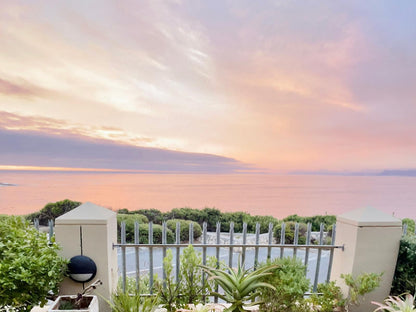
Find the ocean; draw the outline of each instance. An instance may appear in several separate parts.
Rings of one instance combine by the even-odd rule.
[[[14,214],[19,215],[39,211],[46,203],[67,199],[83,202],[89,201],[114,210],[125,208],[132,210],[147,208],[155,208],[165,212],[173,208],[186,207],[197,208],[214,207],[224,212],[243,211],[255,215],[270,215],[280,219],[292,214],[307,216],[319,214],[340,214],[350,210],[365,207],[372,207],[401,218],[416,218],[416,177],[384,176],[345,176],[289,175],[236,174],[232,175],[215,174],[151,174],[105,173],[39,172],[0,171],[0,214]]]

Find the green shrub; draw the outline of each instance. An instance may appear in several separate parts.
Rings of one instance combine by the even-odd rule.
[[[180,242],[189,241],[189,230],[190,224],[193,224],[193,239],[196,239],[202,235],[202,231],[201,226],[197,223],[193,221],[176,219],[172,219],[167,221],[167,227],[174,233],[176,233],[176,228],[178,221],[180,225]]]
[[[149,225],[146,223],[139,223],[139,244],[148,244],[149,240]],[[162,230],[163,230],[162,226],[157,224],[153,224],[153,244],[162,244]],[[132,225],[131,222],[129,228],[126,223],[126,243],[134,243],[134,222]],[[175,241],[173,232],[169,229],[167,229],[166,232],[167,243],[170,244],[174,243]],[[118,237],[120,241],[120,231],[118,231]]]
[[[335,281],[332,281],[328,283],[322,283],[318,284],[317,289],[317,293],[313,293],[307,301],[312,303],[316,310],[322,312],[333,312],[338,308],[345,307],[345,301],[340,287],[336,285]]]
[[[241,233],[243,229],[243,223],[247,223],[250,221],[250,217],[251,217],[248,213],[242,212],[225,212],[227,213],[222,213],[220,221],[221,223],[221,231],[223,232],[227,232],[230,230],[230,226],[231,222],[234,222],[234,232],[239,233]],[[249,231],[247,232],[253,232],[253,230]]]
[[[285,222],[285,244],[293,244],[294,242],[295,230],[296,223],[294,222]],[[298,242],[298,244],[304,244],[306,243],[306,239],[307,225],[304,223],[299,223]],[[278,224],[274,229],[274,236],[277,243],[280,243],[281,236],[282,224]]]
[[[54,243],[50,246],[46,234],[39,232],[21,217],[6,217],[0,219],[0,310],[6,310],[7,306],[17,311],[29,311],[35,305],[39,304],[44,305],[46,302],[46,297],[50,291],[57,293],[58,284],[62,281],[66,267],[67,261],[60,257],[58,254],[59,247]]]
[[[325,226],[324,230],[327,231],[329,230],[329,227],[336,223],[336,216],[334,215],[318,215],[307,217],[302,217],[295,214],[287,217],[283,219],[284,222],[291,221],[291,222],[306,223],[311,223],[312,227],[312,231],[320,231],[320,225],[322,222]]]
[[[125,221],[126,235],[126,242],[133,243],[134,241],[134,231],[135,221],[142,225],[138,228],[144,227],[148,227],[148,221],[146,216],[138,214],[123,214],[119,213],[118,212],[117,217],[118,236],[120,240],[121,232],[121,223]]]
[[[370,273],[363,273],[355,277],[350,274],[341,274],[341,278],[342,278],[349,289],[348,296],[345,300],[345,305],[348,311],[348,306],[359,306],[364,296],[375,289],[379,286],[381,280],[382,274]]]
[[[341,274],[341,276],[348,288],[348,296],[344,297],[339,286],[333,281],[329,283],[318,284],[317,289],[318,293],[313,294],[306,301],[312,304],[315,311],[325,312],[340,311],[350,311],[351,306],[359,306],[365,295],[378,287],[380,283],[382,274],[370,273],[362,273],[354,278],[351,274]]]
[[[415,233],[415,221],[409,218],[404,218],[402,221],[402,226],[407,225],[406,235],[414,235]]]
[[[162,242],[162,229],[163,229],[161,225],[155,224],[157,225],[153,225],[153,243],[157,244],[161,244]],[[148,243],[148,238],[149,234],[148,230],[148,226],[144,227],[145,226],[141,226],[139,231],[140,239],[140,243],[144,243],[144,244]],[[173,232],[171,230],[167,229],[166,231],[167,243],[170,244],[174,243],[175,241]]]
[[[218,209],[214,208],[209,208],[207,207],[202,210],[203,216],[203,222],[206,222],[207,224],[207,231],[215,232],[216,230],[217,222],[219,222],[222,214]],[[201,226],[203,225],[201,224],[203,223],[199,222]]]
[[[160,224],[160,226],[165,219],[164,214],[160,211],[156,209],[139,209],[141,210],[137,210],[130,212],[133,213],[137,213],[143,215],[145,215],[148,219],[149,222],[153,222],[155,224]]]
[[[273,228],[277,226],[280,222],[275,218],[271,216],[250,216],[248,221],[247,224],[247,229],[249,233],[255,233],[256,227],[256,223],[260,223],[260,233],[268,233],[269,229],[270,222],[273,226]]]
[[[277,258],[264,263],[259,267],[274,265],[277,267],[271,271],[272,274],[264,277],[263,281],[270,284],[275,287],[275,290],[268,288],[263,289],[260,296],[262,301],[264,302],[261,306],[261,311],[268,311],[272,312],[277,311],[299,311],[301,307],[305,305],[303,298],[304,297],[304,293],[308,291],[310,287],[309,279],[306,278],[305,271],[305,267],[299,259],[292,258],[286,257],[288,258]]]
[[[391,291],[391,295],[399,295],[404,293],[408,293],[413,294],[416,292],[416,236],[412,235],[402,237],[400,244],[398,257],[394,276]]]
[[[139,214],[119,214],[121,213],[117,214],[117,222],[119,226],[123,220],[126,224],[133,224],[133,226],[136,221],[139,223],[149,223],[148,219],[146,216]]]
[[[27,219],[33,222],[34,219],[39,219],[39,225],[48,225],[48,220],[54,220],[58,217],[76,208],[82,204],[81,202],[73,201],[66,199],[64,200],[53,203],[48,203],[38,212],[33,213],[28,215]]]

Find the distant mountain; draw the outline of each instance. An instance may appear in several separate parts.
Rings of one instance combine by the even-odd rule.
[[[295,171],[289,172],[289,174],[296,175],[316,175],[339,176],[407,176],[416,177],[416,169],[387,169],[382,171],[332,171],[328,170],[306,171]]]
[[[379,172],[369,171],[335,171],[325,170],[307,171],[303,171],[297,170],[299,171],[292,171],[287,174],[296,175],[317,175],[338,176],[374,176],[379,175]]]
[[[416,169],[392,169],[390,170],[386,170],[382,171],[379,175],[384,176],[416,176]]]

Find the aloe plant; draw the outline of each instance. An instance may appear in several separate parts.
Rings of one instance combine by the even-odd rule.
[[[216,269],[205,266],[201,266],[214,282],[224,290],[224,295],[217,292],[211,292],[211,295],[216,296],[231,304],[232,305],[223,311],[230,312],[237,312],[248,311],[243,308],[246,307],[261,304],[261,301],[257,301],[249,302],[256,299],[260,294],[261,288],[265,287],[275,289],[272,285],[261,281],[264,276],[271,274],[269,271],[276,269],[276,265],[265,266],[256,270],[244,269],[244,267],[239,260],[237,268],[228,267],[228,270]]]
[[[392,312],[396,311],[405,312],[414,312],[416,311],[415,304],[415,299],[412,295],[408,294],[407,294],[404,299],[398,296],[390,296],[386,299],[384,300],[384,304],[372,301],[372,303],[379,306],[378,308],[374,310],[374,312],[379,311],[387,311]]]

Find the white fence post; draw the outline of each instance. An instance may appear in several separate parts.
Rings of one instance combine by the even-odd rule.
[[[336,280],[338,285],[340,285],[345,295],[347,294],[347,288],[340,278],[341,274],[351,274],[355,277],[362,273],[383,273],[381,286],[366,296],[364,302],[357,308],[351,309],[354,311],[372,311],[377,307],[370,302],[375,301],[381,302],[389,295],[397,259],[400,240],[402,233],[401,221],[393,216],[372,208],[364,208],[351,211],[338,216],[336,225],[337,231],[335,245],[344,245],[344,251],[336,248],[334,255],[331,280]]]
[[[117,249],[113,248],[113,244],[117,243],[117,228],[116,213],[110,210],[88,202],[59,217],[55,221],[55,230],[56,240],[62,247],[61,253],[63,257],[70,259],[75,256],[82,255],[89,257],[94,261],[97,267],[97,275],[91,282],[84,284],[75,282],[67,277],[60,286],[60,294],[65,295],[71,295],[80,292],[91,283],[98,279],[104,283],[94,291],[98,294],[100,311],[109,312],[111,311],[110,307],[102,297],[109,299],[111,294],[115,289],[117,285]]]

